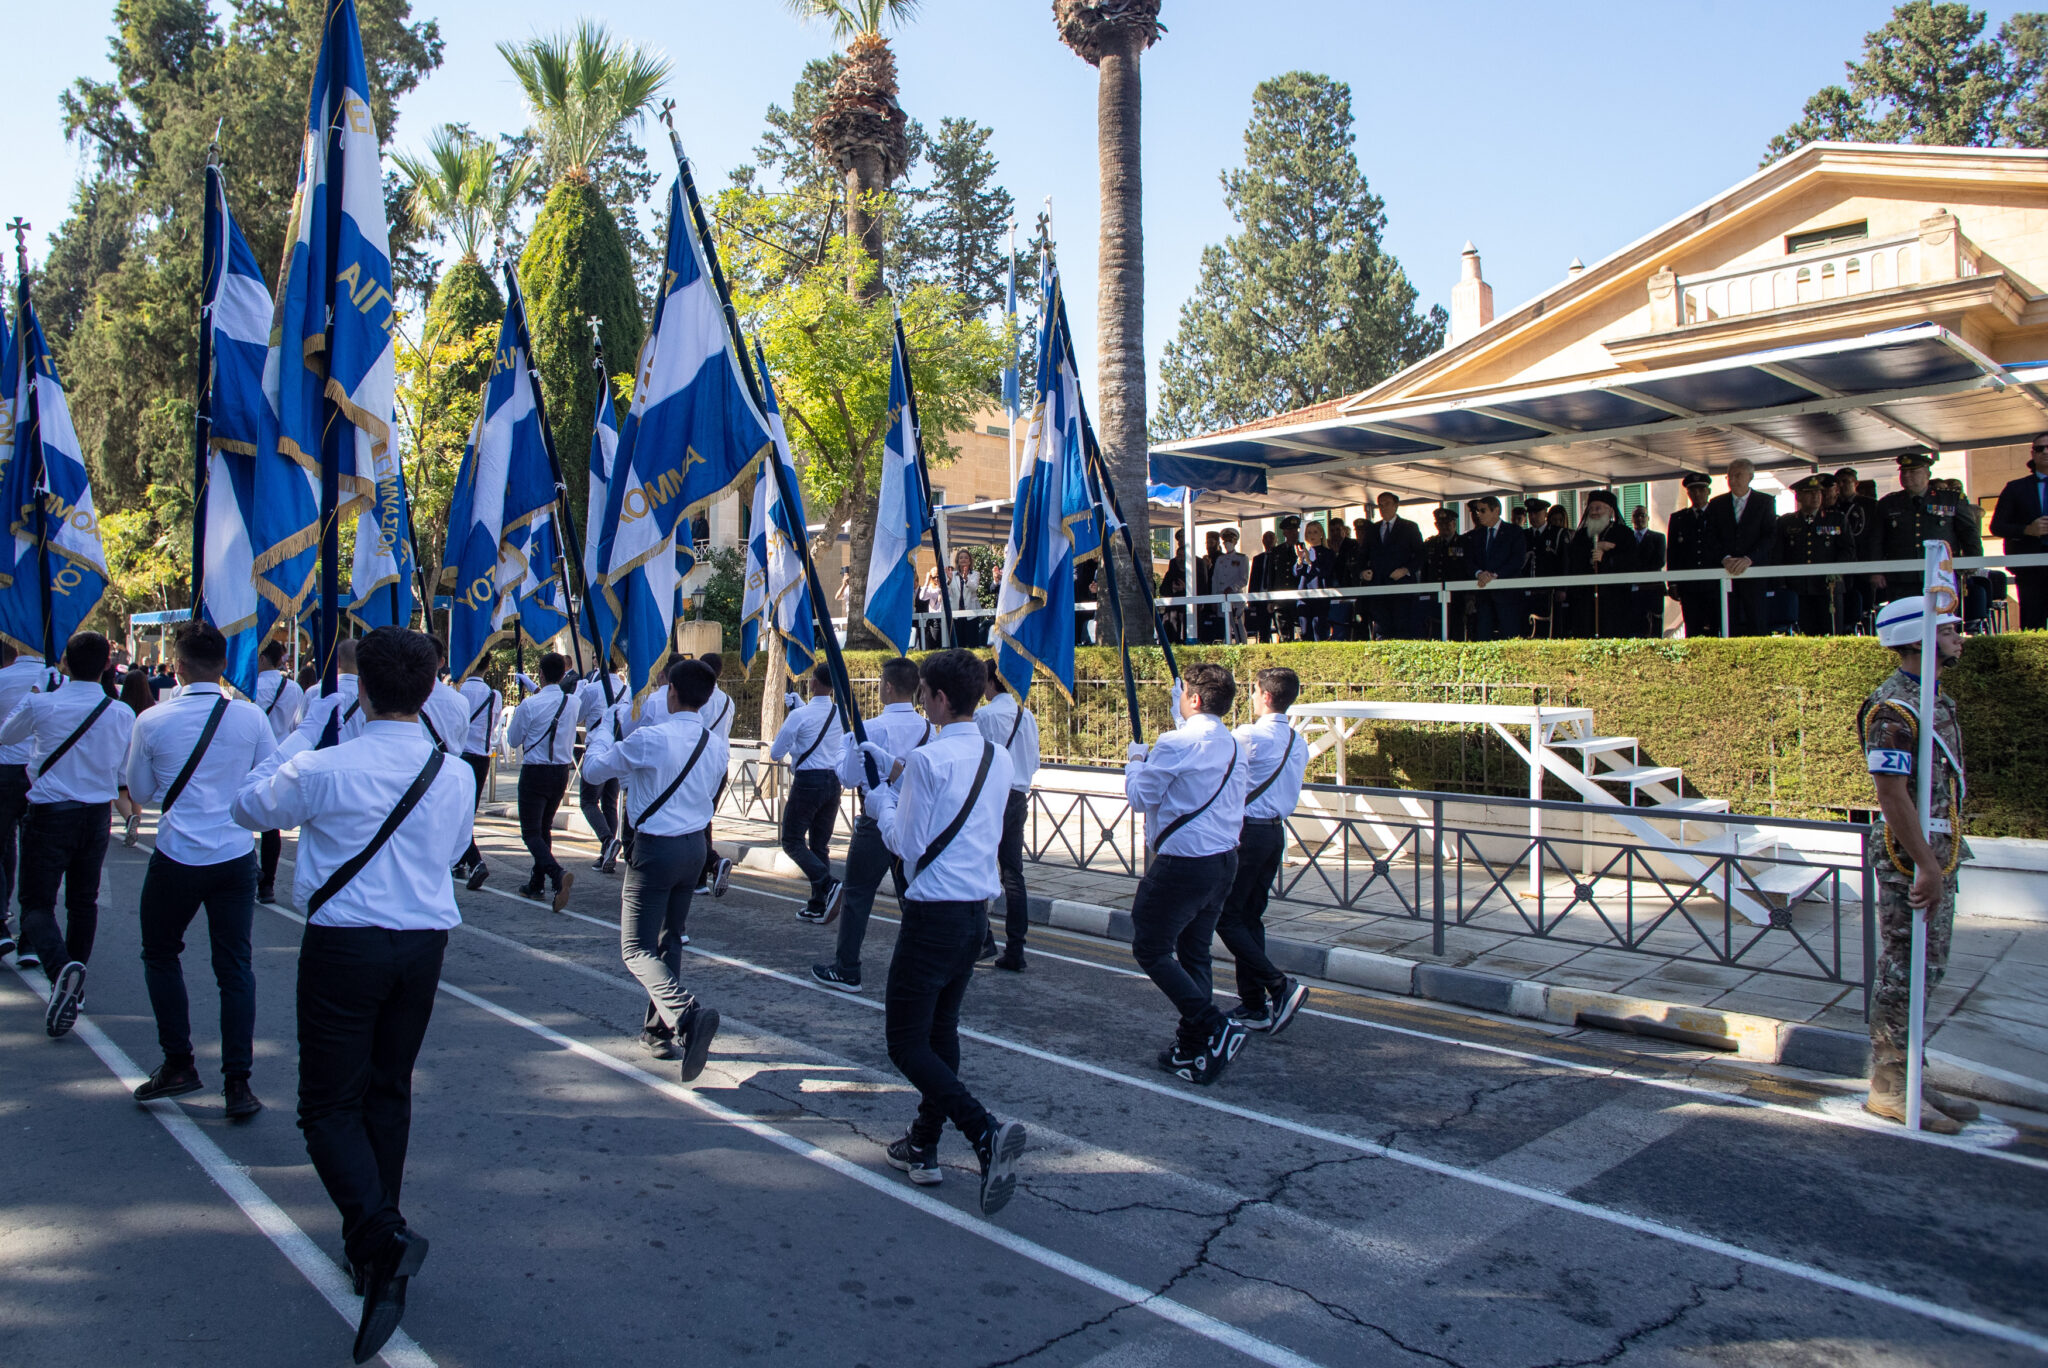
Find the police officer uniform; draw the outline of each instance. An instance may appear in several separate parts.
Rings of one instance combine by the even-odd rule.
[[[1776,560],[1779,564],[1809,566],[1832,565],[1849,558],[1849,539],[1840,514],[1823,507],[1812,513],[1796,511],[1782,515],[1778,520]],[[1804,576],[1779,579],[1774,592],[1792,599],[1799,633],[1808,636],[1834,635],[1838,630],[1836,576]],[[1814,473],[1794,484],[1795,493],[1823,493],[1829,483],[1828,478]]]
[[[1915,495],[1903,488],[1886,495],[1877,503],[1878,560],[1921,560],[1926,541],[1944,541],[1956,556],[1981,556],[1983,542],[1976,522],[1959,500],[1930,486],[1925,494]],[[1913,571],[1886,571],[1885,584],[1876,589],[1878,599],[1888,602],[1922,593],[1921,575]],[[1917,450],[1898,456],[1899,471],[1932,469],[1935,459],[1932,453]]]

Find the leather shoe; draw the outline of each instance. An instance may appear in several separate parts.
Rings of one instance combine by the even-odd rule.
[[[254,1116],[263,1109],[263,1104],[254,1095],[249,1082],[246,1078],[228,1078],[225,1083],[224,1093],[226,1118],[232,1120],[244,1120]]]
[[[136,1101],[145,1103],[162,1098],[171,1098],[198,1091],[204,1086],[194,1064],[189,1060],[179,1064],[166,1061],[142,1084],[135,1089],[133,1095]]]
[[[391,1236],[384,1250],[371,1260],[363,1276],[363,1306],[353,1349],[353,1362],[361,1365],[376,1355],[398,1329],[405,1308],[407,1287],[411,1276],[416,1275],[428,1251],[428,1239],[403,1227]]]

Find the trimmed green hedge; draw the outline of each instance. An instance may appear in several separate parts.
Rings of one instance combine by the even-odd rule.
[[[1380,699],[1584,707],[1591,710],[1601,734],[1638,737],[1644,762],[1680,766],[1696,792],[1728,799],[1736,810],[1826,819],[1869,810],[1873,798],[1856,740],[1856,715],[1865,696],[1891,669],[1893,656],[1868,638],[1732,640],[1335,643],[1190,648],[1176,652],[1183,663],[1206,659],[1227,665],[1245,686],[1260,667],[1284,665],[1302,676],[1305,700]],[[1961,665],[1944,677],[1961,706],[1970,789],[1966,807],[1973,835],[2048,837],[2048,633],[2016,633],[1968,640]],[[1383,724],[1366,728],[1347,748],[1347,778],[1354,783],[1471,792],[1526,793],[1526,769],[1485,729]],[[1085,647],[1078,652],[1076,700],[1071,705],[1042,683],[1031,694],[1049,758],[1120,763],[1130,732],[1116,652]],[[1166,669],[1157,649],[1133,653],[1147,735],[1167,726]],[[851,652],[847,661],[870,706],[883,653]],[[758,723],[758,679],[740,707],[742,735]],[[1326,755],[1317,766],[1320,777],[1334,777],[1334,757]]]

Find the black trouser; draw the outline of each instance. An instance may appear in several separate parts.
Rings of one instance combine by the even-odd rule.
[[[58,802],[30,804],[23,827],[19,885],[23,940],[35,951],[46,975],[53,981],[67,962],[89,962],[97,927],[97,896],[110,835],[111,803]],[[60,882],[63,889],[67,921],[60,932],[55,912]]]
[[[845,865],[846,896],[839,923],[835,956],[836,967],[843,973],[858,980],[861,968],[860,954],[876,894],[885,873],[891,877],[900,904],[906,887],[900,863],[885,847],[875,820],[864,812],[855,821]]]
[[[472,770],[475,783],[475,807],[480,807],[481,798],[492,763],[492,755],[465,752],[462,757]],[[480,850],[473,837],[462,858],[462,864],[473,867],[483,861]]]
[[[1832,590],[1798,592],[1797,597],[1799,631],[1806,636],[1826,636],[1835,634],[1835,605]]]
[[[1747,582],[1737,577],[1731,584],[1728,599],[1730,622],[1728,635],[1747,637],[1770,635],[1770,626],[1765,597],[1767,585],[1760,581]]]
[[[0,932],[5,932],[9,926],[9,908],[13,907],[16,878],[19,831],[27,812],[27,796],[30,783],[25,764],[0,765]]]
[[[648,1026],[659,1024],[672,1032],[695,1004],[693,996],[680,985],[682,941],[697,878],[702,868],[704,833],[659,836],[636,830],[622,889],[621,958],[649,994]]]
[[[961,1003],[971,979],[986,927],[985,901],[905,901],[889,970],[885,998],[885,1036],[891,1061],[921,1095],[917,1115],[910,1129],[911,1140],[920,1145],[936,1144],[948,1119],[970,1140],[978,1140],[988,1127],[988,1113],[959,1080],[958,1022]]]
[[[308,925],[301,944],[297,990],[300,1087],[298,1117],[311,1162],[342,1218],[346,1256],[357,1264],[378,1253],[389,1236],[406,1225],[398,1207],[410,1130],[412,1071],[431,1015],[448,932]]]
[[[2021,630],[2037,630],[2048,629],[2048,568],[2016,568],[2010,572],[2013,586],[2018,598],[2018,625]]]
[[[1527,616],[1525,593],[1521,590],[1488,588],[1469,595],[1474,611],[1471,639],[1480,642],[1520,638],[1526,628]]]
[[[1029,810],[1029,791],[1012,789],[1008,796],[997,854],[1000,879],[1005,901],[1005,939],[1007,951],[1019,955],[1023,950],[1029,925],[1029,909],[1023,869],[1024,830]]]
[[[1179,1044],[1194,1049],[1206,1044],[1224,1019],[1212,1001],[1211,943],[1223,902],[1236,877],[1237,851],[1197,857],[1154,855],[1134,898],[1131,913],[1134,931],[1132,950],[1137,963],[1173,1003],[1180,1014]]]
[[[617,835],[619,782],[616,778],[598,784],[579,778],[579,810],[602,846]]]
[[[281,857],[282,831],[273,830],[260,833],[259,841],[259,859],[258,886],[262,889],[270,889],[274,887],[277,868]]]
[[[817,768],[796,773],[783,809],[780,831],[781,850],[798,865],[812,887],[807,909],[815,915],[823,912],[826,891],[831,878],[829,859],[830,842],[838,812],[843,787],[835,772]]]
[[[1721,635],[1720,607],[1718,595],[1710,583],[1705,587],[1699,587],[1698,582],[1681,582],[1678,588],[1679,601],[1687,639],[1713,637]]]
[[[227,1079],[247,1078],[251,1072],[255,990],[251,958],[251,930],[257,874],[256,852],[209,865],[185,865],[157,851],[151,855],[140,897],[140,929],[145,982],[156,1021],[160,1046],[167,1063],[190,1063],[193,1058],[189,1002],[180,960],[186,930],[204,904],[213,970],[221,1001],[220,1026],[223,1073]]]
[[[552,854],[552,826],[566,791],[569,765],[525,763],[519,771],[517,802],[522,839],[533,861],[533,871],[529,884],[537,887],[544,877],[558,887],[564,870]]]
[[[1281,819],[1246,820],[1242,828],[1235,876],[1216,923],[1215,932],[1235,959],[1238,995],[1245,1008],[1257,1011],[1269,996],[1283,992],[1287,980],[1266,955],[1263,917],[1284,852],[1286,833]]]

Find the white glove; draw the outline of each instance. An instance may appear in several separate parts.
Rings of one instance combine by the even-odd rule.
[[[786,709],[794,710],[802,706],[802,700],[796,692],[786,692],[784,699]]]
[[[900,767],[901,762],[887,752],[879,743],[868,741],[860,744],[860,751],[873,762],[874,772],[880,776],[884,786],[894,779],[893,770]],[[865,777],[867,767],[863,766],[863,789],[870,787]]]
[[[1182,704],[1184,696],[1184,686],[1180,679],[1176,678],[1171,686],[1170,695],[1171,714],[1174,723],[1177,727],[1182,719]]]
[[[1127,761],[1134,763],[1139,763],[1145,761],[1149,752],[1149,748],[1146,744],[1134,742],[1127,747]]]

